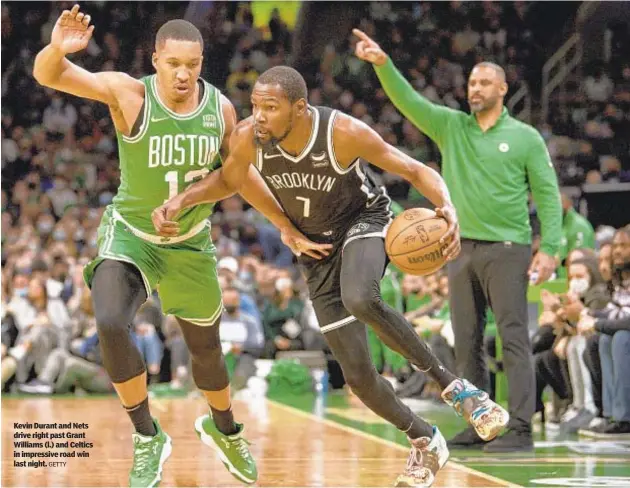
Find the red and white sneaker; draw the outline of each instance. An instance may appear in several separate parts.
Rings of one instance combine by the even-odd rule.
[[[395,487],[407,487],[422,488],[432,486],[437,473],[445,464],[449,457],[449,451],[444,438],[438,428],[434,425],[433,430],[433,438],[423,437],[416,439],[410,439],[411,445],[411,449],[404,473],[397,477]]]

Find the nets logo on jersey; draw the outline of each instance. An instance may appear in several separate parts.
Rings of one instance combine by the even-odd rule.
[[[203,116],[203,127],[211,129],[216,128],[217,124],[217,119],[215,115],[211,114],[207,114]]]
[[[325,153],[324,151],[316,155],[315,153],[311,154],[312,166],[315,168],[325,167],[329,166],[330,163],[327,157],[326,151]]]
[[[363,232],[369,228],[369,225],[366,223],[360,222],[362,223],[358,223],[351,228],[347,233],[347,237],[350,237],[361,232]]]

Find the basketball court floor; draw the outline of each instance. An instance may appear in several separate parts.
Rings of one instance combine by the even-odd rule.
[[[234,408],[238,421],[244,422],[246,436],[252,443],[251,449],[258,462],[260,476],[256,487],[390,487],[405,465],[408,449],[405,437],[369,411],[353,398],[338,392],[322,396],[310,395],[288,397],[271,400],[260,395],[234,400]],[[2,401],[2,486],[126,486],[132,453],[130,423],[115,397],[4,397]],[[538,433],[535,454],[486,455],[478,451],[452,451],[450,460],[437,477],[435,487],[541,487],[550,486],[577,487],[630,486],[630,441],[619,442],[585,440],[546,437]],[[173,453],[165,466],[162,486],[201,486],[216,487],[243,486],[228,474],[209,447],[198,441],[193,429],[194,419],[205,411],[204,403],[200,397],[151,399],[152,410],[173,440]],[[84,441],[92,443],[93,448],[50,450],[87,452],[89,457],[63,458],[64,466],[16,467],[15,451],[24,450],[15,446],[15,433],[29,431],[15,424],[27,422],[34,423],[75,422],[87,424],[87,428],[75,430],[86,434]],[[410,405],[428,420],[438,424],[447,439],[465,424],[447,408],[424,402]]]

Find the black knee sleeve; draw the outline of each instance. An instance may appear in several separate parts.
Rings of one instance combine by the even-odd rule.
[[[219,331],[220,318],[211,326],[199,326],[178,318],[177,319],[190,352],[192,361],[192,372],[195,383],[199,389],[207,391],[219,391],[225,389],[229,384],[229,378],[221,346]]]
[[[137,311],[147,298],[144,284],[141,274],[135,266],[122,262],[106,260],[96,268],[92,282],[92,299],[103,363],[113,383],[123,383],[145,372],[145,366],[140,353],[132,341],[130,334],[130,328]]]

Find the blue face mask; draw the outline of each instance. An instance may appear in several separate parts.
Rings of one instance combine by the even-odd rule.
[[[25,288],[17,288],[14,290],[14,294],[19,297],[26,298],[28,295],[28,287],[23,287]]]
[[[252,273],[248,271],[242,271],[239,276],[241,280],[241,281],[248,282],[252,281],[253,277]]]

